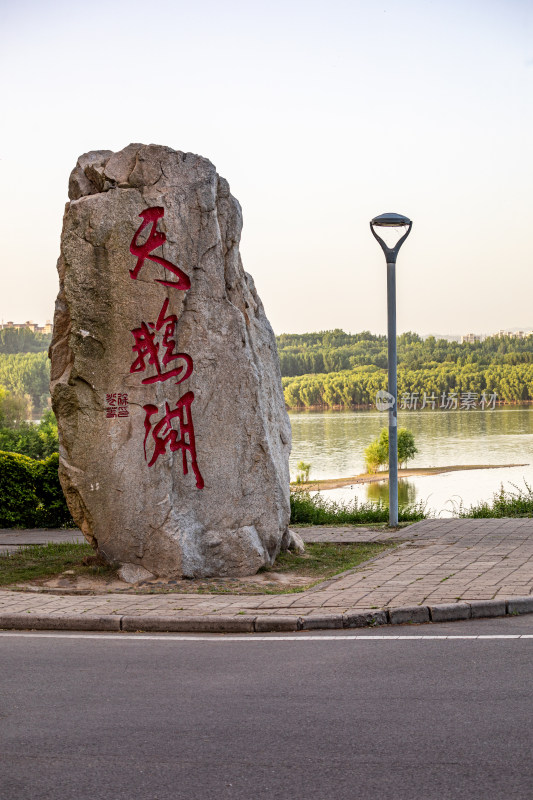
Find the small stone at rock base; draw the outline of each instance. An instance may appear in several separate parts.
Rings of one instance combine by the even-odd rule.
[[[287,529],[282,542],[282,549],[289,550],[299,554],[305,553],[305,544],[300,534],[293,530]]]
[[[118,571],[118,577],[125,582],[132,584],[148,580],[154,578],[153,574],[141,566],[129,563],[125,563]]]

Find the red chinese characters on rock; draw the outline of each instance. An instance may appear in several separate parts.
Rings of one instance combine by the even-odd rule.
[[[195,437],[191,411],[191,406],[194,399],[194,393],[190,390],[177,402],[175,408],[171,409],[168,402],[165,402],[165,414],[156,422],[152,422],[152,417],[159,412],[158,407],[149,403],[143,407],[146,415],[144,424],[145,428],[144,449],[146,461],[148,460],[147,449],[148,438],[151,434],[154,444],[153,453],[148,464],[149,468],[156,462],[160,455],[165,454],[168,445],[171,452],[182,450],[182,462],[184,475],[188,474],[187,452],[190,456],[192,469],[196,478],[196,487],[201,490],[205,485],[197,463]],[[178,419],[179,430],[174,429],[171,424],[173,419]]]
[[[193,367],[192,359],[188,354],[175,352],[176,343],[174,339],[177,316],[173,315],[166,316],[169,302],[168,297],[164,303],[155,324],[142,322],[140,327],[131,331],[135,341],[132,349],[137,356],[130,368],[130,373],[146,371],[146,357],[149,364],[155,366],[156,374],[143,379],[141,383],[146,384],[162,382],[177,376],[176,385],[182,382],[192,375]],[[165,351],[160,360],[160,343],[155,341],[156,332],[160,332],[164,325],[162,344]],[[185,363],[163,372],[164,367],[180,358]]]
[[[137,263],[134,269],[130,270],[130,277],[136,280],[146,258],[161,265],[178,277],[178,281],[171,281],[156,279],[158,283],[185,291],[190,288],[190,279],[180,268],[162,257],[151,255],[152,252],[166,242],[166,234],[157,230],[157,223],[164,215],[164,209],[160,207],[150,207],[138,215],[144,219],[137,230],[130,244],[130,252],[137,257]],[[151,230],[144,244],[138,244],[138,239],[141,233],[151,222]]]
[[[132,348],[135,358],[130,367],[130,373],[145,373],[149,364],[156,372],[142,379],[142,385],[162,383],[176,377],[176,386],[189,378],[193,371],[193,360],[188,354],[177,352],[176,329],[178,319],[175,314],[168,314],[169,297],[164,302],[156,322],[141,322],[140,326],[131,330],[134,340]],[[195,437],[191,408],[195,394],[189,390],[178,400],[172,409],[169,401],[165,401],[164,412],[159,419],[155,418],[160,412],[158,406],[151,404],[144,405],[145,417],[144,456],[149,468],[153,466],[161,455],[171,452],[181,451],[183,475],[188,475],[189,463],[196,478],[196,487],[201,490],[204,486],[204,481],[198,466]],[[145,209],[139,216],[143,219],[130,244],[130,252],[137,257],[137,264],[130,272],[130,277],[136,280],[146,259],[156,262],[177,276],[178,281],[156,280],[160,284],[185,291],[190,288],[190,279],[180,268],[163,258],[150,254],[166,242],[166,235],[157,229],[157,223],[165,215],[162,206]],[[139,238],[143,230],[151,223],[151,228],[144,244],[139,244]],[[148,446],[149,438],[153,445],[153,449]],[[147,454],[151,448],[151,457]]]

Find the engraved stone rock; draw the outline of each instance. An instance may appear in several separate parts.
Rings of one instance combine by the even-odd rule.
[[[82,155],[70,177],[58,265],[60,281],[50,353],[52,401],[60,432],[60,478],[72,515],[86,537],[107,561],[143,569],[156,576],[248,575],[272,563],[280,548],[294,543],[288,529],[290,426],[284,403],[275,339],[250,275],[244,273],[239,252],[242,212],[228,185],[207,159],[161,146],[133,144],[118,153],[99,151]]]

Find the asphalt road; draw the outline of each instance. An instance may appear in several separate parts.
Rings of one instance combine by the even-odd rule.
[[[533,794],[532,751],[533,616],[459,623],[308,634],[229,636],[98,634],[0,633],[0,800],[122,800],[181,800],[257,800],[282,798],[402,800],[531,798]],[[475,636],[499,635],[506,638],[479,639]],[[453,640],[446,635],[470,637]],[[532,638],[507,638],[523,634]]]

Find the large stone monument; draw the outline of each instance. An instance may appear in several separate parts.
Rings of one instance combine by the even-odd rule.
[[[292,534],[288,531],[290,426],[284,403],[275,339],[250,275],[244,272],[239,252],[242,217],[239,204],[208,159],[161,146],[132,144],[120,152],[98,151],[81,155],[70,178],[58,266],[60,280],[51,350],[51,392],[60,434],[60,479],[73,517],[87,539],[107,561],[122,564],[122,574],[133,580],[145,577],[244,575],[272,563],[280,548],[290,547]]]

